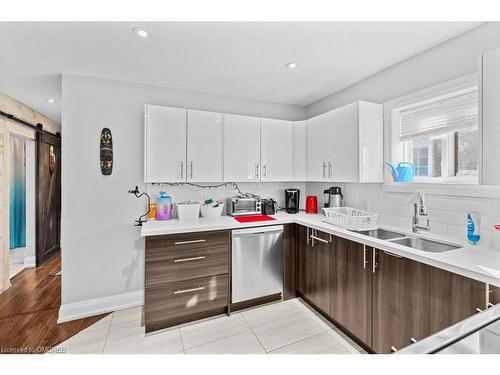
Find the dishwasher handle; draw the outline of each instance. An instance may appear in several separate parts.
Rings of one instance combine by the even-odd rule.
[[[276,225],[272,226],[256,227],[244,229],[232,230],[232,236],[258,235],[273,233],[281,233],[285,230],[283,225]]]

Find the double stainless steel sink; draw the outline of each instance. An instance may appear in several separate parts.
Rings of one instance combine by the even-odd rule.
[[[392,242],[410,248],[428,252],[439,253],[453,250],[463,247],[461,246],[444,242],[406,235],[407,234],[392,231],[380,228],[372,230],[368,230],[352,231],[354,232],[371,237]]]

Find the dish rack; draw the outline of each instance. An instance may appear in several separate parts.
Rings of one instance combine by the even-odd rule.
[[[349,207],[338,207],[334,208],[322,208],[326,216],[325,222],[351,230],[368,230],[375,229],[377,226],[378,214],[376,214],[361,210]]]

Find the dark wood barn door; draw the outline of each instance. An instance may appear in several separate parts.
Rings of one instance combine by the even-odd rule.
[[[36,265],[38,266],[60,249],[61,206],[61,138],[41,130],[37,134],[37,158],[36,181]]]

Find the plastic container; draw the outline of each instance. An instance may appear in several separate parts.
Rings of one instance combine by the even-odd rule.
[[[150,203],[149,208],[148,219],[151,220],[155,220],[156,218],[156,207],[157,207],[156,203]]]
[[[172,218],[172,198],[164,192],[159,192],[159,194],[156,200],[156,219],[159,220],[171,220]]]
[[[202,217],[209,218],[216,218],[221,216],[223,211],[224,206],[224,202],[216,202],[211,204],[205,205],[205,204],[201,206],[201,213]],[[213,206],[218,205],[215,207]]]
[[[369,230],[377,228],[378,214],[371,213],[366,211],[348,207],[336,207],[334,208],[322,208],[327,218],[323,221],[351,230]]]
[[[193,221],[198,220],[200,213],[200,202],[192,202],[188,201],[188,202],[177,203],[177,214],[180,221]]]

